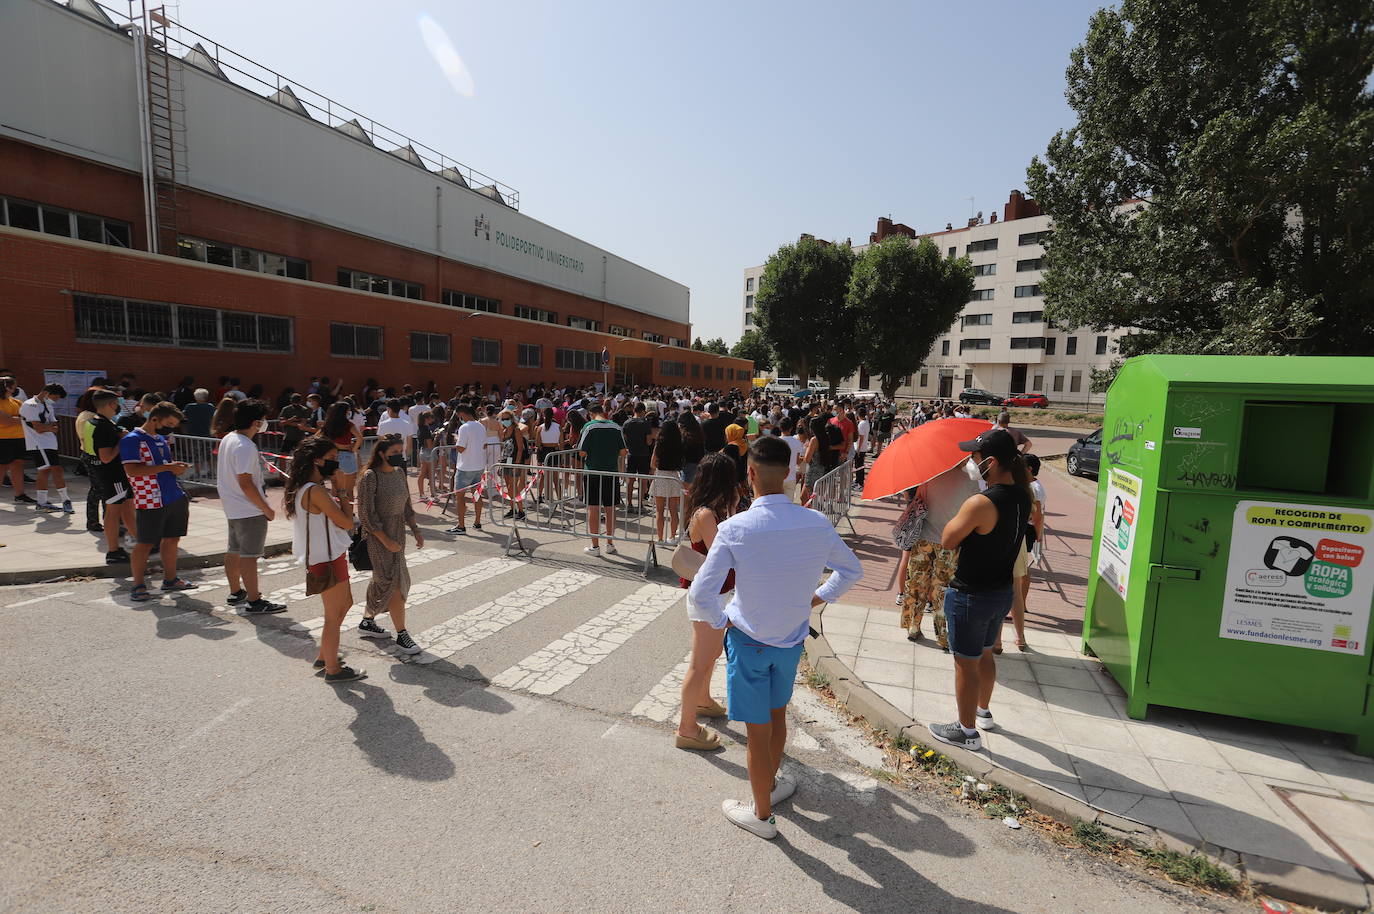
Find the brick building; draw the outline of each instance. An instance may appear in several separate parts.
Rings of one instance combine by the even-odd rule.
[[[601,350],[609,353],[614,383],[680,383],[706,387],[748,386],[752,362],[692,351],[688,288],[522,214],[516,191],[353,112],[155,16],[123,22],[95,3],[12,0],[0,6],[0,82],[25,89],[0,95],[0,292],[8,318],[0,331],[0,361],[33,390],[46,369],[134,371],[145,386],[168,386],[188,374],[204,383],[229,374],[273,392],[317,374],[343,378],[350,391],[370,376],[386,383],[504,383],[601,381]]]

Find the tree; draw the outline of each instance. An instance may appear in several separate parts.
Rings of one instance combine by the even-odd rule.
[[[707,341],[702,347],[702,351],[722,356],[729,356],[729,348],[722,338],[718,337]]]
[[[698,335],[691,344],[691,349],[698,351],[705,351],[705,346],[701,338]]]
[[[757,293],[755,321],[763,338],[772,348],[780,360],[795,368],[800,383],[805,385],[816,368],[834,383],[851,355],[846,349],[854,338],[853,313],[846,305],[846,293],[854,256],[850,245],[833,245],[805,236],[794,244],[783,245],[766,262]],[[852,372],[859,362],[854,354],[853,363],[845,374]]]
[[[774,355],[771,347],[761,334],[753,330],[745,332],[729,352],[731,356],[754,361],[755,373],[771,371],[774,365]]]
[[[903,378],[917,370],[939,336],[947,331],[971,296],[975,279],[969,258],[946,259],[935,243],[927,238],[913,246],[905,236],[894,236],[871,246],[857,258],[848,287],[848,303],[858,313],[857,337],[862,344],[861,359],[870,372],[879,376],[883,397],[892,399]]]
[[[1079,117],[1075,127],[1057,134],[1028,170],[1029,189],[1054,223],[1043,283],[1046,317],[1062,327],[1131,328],[1119,345],[1121,356],[1152,352],[1235,354],[1353,354],[1374,352],[1374,96],[1367,81],[1374,67],[1374,7],[1366,0],[1258,0],[1242,4],[1199,3],[1195,0],[1124,0],[1093,15],[1085,42],[1071,53],[1066,95]]]

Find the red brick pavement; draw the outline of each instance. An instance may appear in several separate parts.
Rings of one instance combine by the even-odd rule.
[[[1081,634],[1084,599],[1089,573],[1095,500],[1082,492],[1057,470],[1045,468],[1039,478],[1046,490],[1046,537],[1043,564],[1032,567],[1027,619],[1028,626],[1073,635]],[[844,537],[864,565],[864,579],[844,597],[842,602],[886,608],[897,614],[895,603],[899,553],[892,541],[891,530],[901,511],[898,505],[882,501],[858,503],[852,514],[856,534]]]

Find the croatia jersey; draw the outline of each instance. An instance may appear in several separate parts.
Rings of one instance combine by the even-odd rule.
[[[135,509],[156,509],[170,505],[185,497],[174,473],[169,470],[143,476],[130,475],[129,480],[134,497]],[[166,465],[172,462],[171,448],[165,438],[159,435],[150,435],[140,427],[120,440],[119,447],[120,462],[127,464],[135,463],[150,466]]]

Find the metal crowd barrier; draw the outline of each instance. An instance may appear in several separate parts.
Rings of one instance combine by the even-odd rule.
[[[853,495],[854,465],[853,460],[846,460],[811,484],[811,495],[805,505],[824,514],[837,529],[842,521],[849,524],[851,533],[856,533],[850,517]]]
[[[468,490],[485,498],[490,523],[502,528],[509,527],[505,549],[508,555],[515,549],[526,555],[530,554],[521,535],[521,531],[540,531],[582,538],[592,537],[588,521],[591,512],[598,512],[600,531],[596,534],[599,539],[613,539],[618,546],[644,547],[643,573],[647,574],[659,565],[654,515],[627,510],[626,487],[653,481],[654,476],[593,470],[569,466],[498,463],[488,467],[479,483]],[[616,505],[586,505],[587,486],[605,486],[604,479],[613,480]],[[554,476],[561,477],[565,490],[563,498],[538,500],[542,482]],[[612,510],[614,536],[608,537],[605,528],[603,507]],[[671,535],[671,519],[665,519],[665,537]]]

